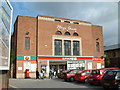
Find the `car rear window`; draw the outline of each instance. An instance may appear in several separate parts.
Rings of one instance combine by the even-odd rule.
[[[93,74],[100,74],[100,71],[98,70],[94,70],[90,73]]]

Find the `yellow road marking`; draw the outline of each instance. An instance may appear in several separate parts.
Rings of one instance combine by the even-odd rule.
[[[9,86],[18,90],[21,90],[19,88],[12,85],[9,85]]]

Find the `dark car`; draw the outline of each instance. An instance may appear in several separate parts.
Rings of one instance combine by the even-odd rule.
[[[75,74],[79,71],[82,71],[79,69],[71,69],[73,70],[68,70],[66,73],[65,72],[63,77],[65,81],[74,81]]]
[[[119,89],[120,87],[120,70],[109,70],[111,71],[107,71],[104,75],[101,81],[102,86],[106,89],[112,88],[117,89]]]
[[[111,67],[113,68],[108,68],[98,69],[92,70],[92,71],[89,77],[88,78],[88,83],[91,84],[101,84],[101,80],[104,74],[107,70],[120,69],[117,67]]]
[[[64,74],[69,70],[63,70],[65,71],[60,71],[59,76],[59,78],[64,79]]]
[[[83,71],[79,71],[79,72],[75,74],[75,81],[86,82],[87,82],[87,78],[88,78],[92,70],[81,70]]]

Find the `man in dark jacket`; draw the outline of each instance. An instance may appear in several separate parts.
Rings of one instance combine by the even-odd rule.
[[[49,78],[52,79],[53,75],[53,73],[51,69],[49,73]]]
[[[36,79],[39,79],[39,73],[37,69],[36,72]]]

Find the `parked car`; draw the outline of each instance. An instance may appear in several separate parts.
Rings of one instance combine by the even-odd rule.
[[[104,88],[109,90],[109,88],[119,89],[120,87],[120,70],[109,70],[111,71],[107,71],[104,75],[101,81],[101,83]]]
[[[59,78],[63,79],[64,78],[64,74],[69,70],[63,70],[65,71],[61,71],[59,74]]]
[[[88,83],[91,84],[100,84],[101,82],[101,80],[104,74],[107,70],[120,69],[116,67],[112,67],[114,68],[106,68],[93,70],[92,71],[89,77],[88,78]]]
[[[68,70],[67,72],[63,74],[63,77],[65,81],[74,81],[75,74],[79,71],[82,71],[79,69],[71,69],[73,70]]]
[[[75,81],[86,82],[87,82],[87,78],[88,78],[92,70],[81,70],[83,71],[79,71],[79,72],[75,74]]]

